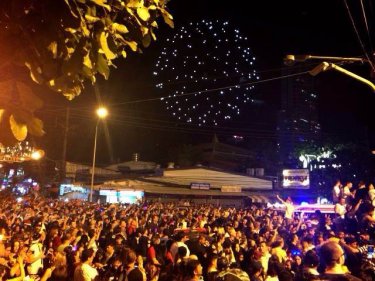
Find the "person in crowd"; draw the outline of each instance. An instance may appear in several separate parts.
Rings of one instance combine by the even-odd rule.
[[[346,198],[343,196],[341,197],[340,197],[339,201],[334,207],[334,212],[336,216],[334,220],[335,229],[339,231],[344,229],[344,227],[345,215],[347,211],[347,206],[346,202],[347,202]]]
[[[277,195],[277,199],[283,204],[284,204],[285,208],[285,214],[284,216],[287,221],[287,223],[289,223],[293,220],[294,216],[294,213],[295,207],[294,207],[292,199],[289,197],[284,201],[279,195]]]
[[[343,197],[348,204],[352,203],[352,199],[354,198],[354,191],[352,190],[353,186],[353,183],[351,181],[347,181],[345,185],[343,186],[342,191],[341,197]]]
[[[333,203],[338,203],[339,199],[339,198],[342,193],[341,188],[342,190],[342,185],[340,179],[339,181],[338,179],[333,187],[332,191]]]
[[[213,281],[215,280],[218,273],[217,263],[218,257],[216,254],[212,254],[209,258],[208,256],[208,267],[206,271],[207,273],[204,279],[204,280],[209,281]]]
[[[271,258],[271,254],[270,254],[268,245],[267,245],[266,241],[262,241],[261,243],[260,241],[260,247],[259,247],[261,255],[260,260],[260,262],[263,268],[264,273],[267,274],[268,270],[269,259]]]
[[[368,200],[368,187],[367,189],[364,181],[360,181],[358,185],[358,189],[355,191],[354,198],[354,204],[356,204],[359,200],[366,201]]]
[[[319,280],[319,277],[320,273],[318,272],[319,258],[318,254],[313,250],[309,250],[304,256],[302,263],[302,270],[296,273],[295,281],[308,281]]]
[[[263,267],[262,266],[260,263],[254,263],[253,265],[252,263],[250,270],[251,274],[249,274],[250,278],[251,281],[264,281]]]
[[[147,260],[148,264],[153,265],[157,267],[160,267],[163,263],[163,257],[161,252],[160,243],[160,238],[159,234],[154,234],[151,239],[147,252]]]
[[[323,280],[340,280],[357,281],[362,280],[350,274],[344,266],[345,260],[345,253],[341,246],[335,241],[329,241],[324,243],[320,249],[319,253],[321,262],[325,268],[324,269],[323,278],[326,278]]]
[[[38,232],[37,232],[33,234],[32,241],[27,254],[26,260],[28,264],[27,269],[27,273],[30,275],[36,275],[40,274],[43,270],[43,264],[44,252],[43,245],[41,242],[42,235]]]
[[[246,281],[249,276],[255,281],[274,280],[303,281],[312,280],[332,280],[337,277],[347,280],[355,276],[363,280],[371,280],[371,266],[375,236],[374,208],[368,199],[344,203],[346,212],[340,228],[330,219],[340,215],[317,212],[298,215],[294,211],[286,217],[287,209],[281,210],[254,204],[245,208],[231,208],[208,204],[202,205],[191,202],[189,208],[180,208],[177,202],[166,203],[147,201],[136,204],[101,204],[72,200],[68,202],[53,200],[39,196],[37,201],[32,197],[25,197],[22,203],[18,202],[11,196],[0,193],[3,204],[0,208],[0,280],[8,280],[35,279],[46,281],[88,280],[113,281],[179,281],[200,279],[216,281],[220,278]],[[327,259],[327,246],[328,242],[334,242],[342,248],[329,248],[335,261]],[[336,259],[343,251],[346,255],[344,260]],[[165,242],[159,244],[161,233]],[[178,228],[182,222],[185,229]]]
[[[291,269],[294,275],[299,275],[303,269],[302,262],[302,255],[297,255],[299,254],[292,256],[292,260]],[[309,251],[311,251],[310,249]]]
[[[81,264],[77,266],[74,272],[74,281],[92,281],[96,280],[98,276],[98,272],[96,268],[93,267],[92,263],[95,256],[95,251],[91,248],[87,249],[82,250],[81,258]]]
[[[147,279],[146,272],[143,266],[143,257],[139,255],[137,258],[136,252],[130,249],[126,249],[125,252],[124,256],[125,270],[124,274],[125,276],[125,280],[132,281],[146,281]]]
[[[203,274],[203,268],[199,261],[200,260],[193,259],[189,259],[186,264],[185,273],[186,271],[186,276],[184,279],[184,281],[199,281]]]
[[[186,250],[186,256],[190,256],[190,251],[188,247],[185,242],[189,240],[189,239],[188,235],[184,232],[183,231],[179,231],[176,235],[175,237],[176,239],[175,243],[173,243],[170,250],[173,258],[175,260],[176,255],[180,247],[184,247]]]
[[[373,183],[369,184],[368,189],[368,197],[371,204],[375,207],[375,188],[373,184],[371,184]]]

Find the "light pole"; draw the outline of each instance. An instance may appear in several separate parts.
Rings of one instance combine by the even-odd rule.
[[[297,62],[304,62],[308,60],[327,60],[322,62],[317,66],[309,72],[310,75],[315,76],[322,72],[333,69],[361,82],[367,85],[375,92],[375,84],[368,80],[338,65],[331,62],[336,61],[342,63],[353,63],[355,62],[364,63],[369,61],[365,59],[360,57],[340,57],[324,56],[302,55],[287,55],[284,59],[284,64],[290,66]]]
[[[104,119],[108,114],[108,110],[104,107],[99,107],[96,111],[96,113],[98,117],[96,124],[95,131],[94,143],[93,156],[92,166],[91,179],[90,192],[90,196],[89,201],[92,202],[93,191],[95,172],[96,153],[97,141],[97,137],[99,121],[102,119]]]

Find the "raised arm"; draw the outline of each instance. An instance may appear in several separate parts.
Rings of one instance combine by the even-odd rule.
[[[287,203],[278,195],[276,195],[277,199],[284,204]]]

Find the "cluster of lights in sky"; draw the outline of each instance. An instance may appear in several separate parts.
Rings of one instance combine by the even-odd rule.
[[[251,92],[254,87],[247,84],[260,79],[254,67],[255,58],[248,46],[248,39],[241,34],[239,30],[234,28],[227,22],[202,20],[196,23],[192,23],[179,29],[172,37],[167,39],[164,47],[157,60],[154,72],[157,82],[156,87],[163,91],[168,96],[162,99],[165,103],[167,109],[178,121],[200,125],[216,125],[235,116],[240,114],[244,105],[254,102],[251,96]]]

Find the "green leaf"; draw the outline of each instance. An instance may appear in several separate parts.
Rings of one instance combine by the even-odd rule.
[[[142,42],[144,47],[149,47],[149,46],[151,43],[151,36],[150,34],[146,34],[143,38]]]
[[[153,39],[154,40],[156,41],[156,36],[153,31],[154,30],[150,29],[150,32]]]
[[[63,92],[63,95],[69,100],[71,100],[77,96],[81,93],[81,87],[79,85],[75,85],[71,87],[67,87]]]
[[[134,52],[137,51],[137,42],[133,41],[125,41],[125,42]]]
[[[71,13],[75,18],[79,18],[77,14],[73,11],[71,6],[69,2],[69,0],[65,0],[65,2],[69,8],[69,9]],[[81,0],[83,1],[85,0]]]
[[[25,64],[27,68],[28,68],[30,72],[30,76],[34,82],[38,83],[39,84],[43,84],[44,80],[42,76],[41,75],[42,71],[40,67],[36,65],[35,65],[31,62],[26,61]]]
[[[10,115],[9,121],[11,130],[14,136],[18,141],[22,141],[26,139],[27,135],[27,128],[26,124],[20,123],[18,123],[15,119],[13,115]]]
[[[135,0],[128,0],[126,6],[130,8],[138,8],[143,6],[144,4],[144,2],[143,1]]]
[[[11,129],[10,127],[10,123],[9,118],[10,116],[7,110],[1,109],[0,112],[0,143],[5,146],[15,145],[13,144],[17,143],[17,141],[13,134]]]
[[[162,16],[166,24],[167,24],[172,28],[174,28],[173,16],[168,12],[164,9],[160,9]]]
[[[151,26],[157,28],[158,26],[157,22],[155,21],[154,20],[151,24]]]
[[[43,121],[38,118],[32,117],[27,124],[27,127],[30,134],[34,136],[39,137],[43,136],[45,133],[45,131],[43,129]]]
[[[52,54],[54,59],[55,58],[57,57],[57,43],[58,42],[54,41],[52,42],[51,42],[49,46],[47,48]]]
[[[144,21],[148,21],[150,17],[150,15],[147,7],[141,7],[137,8],[137,15]]]
[[[94,23],[100,20],[100,19],[99,17],[95,17],[87,14],[85,14],[85,19],[90,23]]]
[[[113,23],[112,26],[112,28],[116,31],[120,33],[124,33],[123,34],[130,32],[129,31],[125,25],[116,23]]]
[[[85,22],[83,21],[81,21],[80,29],[81,29],[83,34],[85,37],[89,37],[90,35],[90,31],[87,26]]]
[[[142,32],[142,36],[146,36],[144,35],[148,34],[149,30],[147,27],[143,26],[140,27]]]
[[[90,79],[93,84],[97,81],[96,80],[93,70],[88,68],[89,67],[84,66],[82,69],[81,73],[87,78]]]
[[[91,2],[92,2],[102,7],[103,7],[109,11],[111,11],[111,6],[107,4],[104,4],[108,2],[105,0],[91,0]]]
[[[108,34],[103,31],[100,35],[100,43],[101,49],[105,55],[108,60],[111,60],[116,58],[116,54],[114,53],[109,49],[107,40]]]
[[[97,71],[107,80],[109,76],[109,69],[107,60],[106,60],[102,54],[98,53],[97,59],[96,66]]]
[[[90,69],[92,69],[93,65],[92,67],[92,63],[90,57],[90,53],[86,53],[88,54],[84,56],[83,59],[83,65]]]

